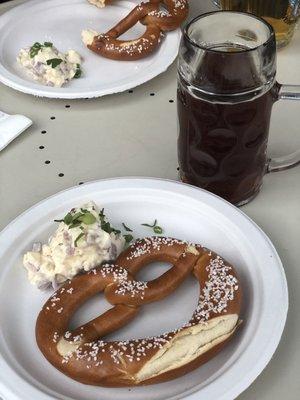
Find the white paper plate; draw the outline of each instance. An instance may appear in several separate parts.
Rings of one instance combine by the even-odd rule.
[[[72,99],[97,97],[123,91],[144,83],[165,71],[177,56],[181,34],[179,30],[168,33],[159,48],[154,54],[139,61],[126,62],[109,60],[95,54],[86,48],[81,41],[81,30],[86,29],[94,29],[100,32],[104,32],[108,30],[125,16],[129,11],[135,7],[137,3],[126,1],[115,1],[103,9],[98,9],[90,4],[85,0],[33,0],[16,7],[0,16],[0,81],[5,84],[19,91],[43,97]],[[52,88],[36,83],[27,76],[16,62],[16,57],[20,49],[31,45],[37,42],[51,41],[61,51],[72,49],[76,50],[83,56],[84,60],[82,67],[84,74],[82,78],[74,80],[62,88]],[[126,39],[138,38],[145,30],[144,25],[138,24],[122,37]]]
[[[131,178],[100,181],[87,184],[61,192],[43,201],[24,213],[9,225],[0,235],[0,395],[6,400],[47,400],[51,399],[88,400],[172,400],[184,398],[202,400],[232,400],[250,385],[268,363],[278,344],[284,327],[288,305],[287,284],[280,260],[270,240],[251,220],[235,207],[215,196],[187,185],[169,181]],[[141,227],[141,223],[157,220],[165,230],[166,235],[198,242],[218,252],[236,267],[242,283],[244,295],[243,326],[224,350],[209,362],[188,375],[166,383],[144,387],[120,389],[85,386],[68,378],[59,372],[44,359],[37,347],[34,333],[36,317],[49,293],[43,294],[29,284],[22,268],[21,255],[37,240],[46,240],[55,227],[52,219],[64,215],[69,208],[91,199],[103,206],[114,225],[119,226],[123,222],[133,228],[137,237],[151,234],[149,228]],[[145,306],[138,318],[111,337],[118,338],[134,338],[158,334],[175,328],[188,320],[196,305],[198,294],[197,283],[191,276],[179,289],[165,300]],[[80,309],[77,318],[78,324],[98,315],[109,306],[100,295]],[[148,280],[166,270],[164,265],[143,270],[139,277]]]

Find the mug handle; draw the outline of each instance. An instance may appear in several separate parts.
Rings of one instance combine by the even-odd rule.
[[[267,165],[266,173],[280,171],[292,168],[300,164],[300,150],[298,150],[288,155],[276,158],[269,158]],[[281,85],[278,96],[278,100],[300,100],[300,85]]]

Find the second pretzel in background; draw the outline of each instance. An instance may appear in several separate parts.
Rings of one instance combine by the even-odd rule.
[[[149,2],[140,4],[133,9],[126,17],[106,33],[101,34],[93,30],[84,30],[82,33],[82,40],[87,47],[94,52],[104,57],[115,60],[128,61],[132,61],[144,58],[154,52],[158,47],[165,33],[179,28],[187,17],[189,8],[188,4],[188,0],[150,0]],[[133,40],[122,40],[118,38],[139,22],[146,26],[146,29],[142,36]],[[89,2],[101,8],[105,3],[105,1],[92,0]]]

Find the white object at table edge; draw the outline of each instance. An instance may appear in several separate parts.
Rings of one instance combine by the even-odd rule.
[[[0,151],[3,149],[19,135],[32,125],[32,121],[25,116],[21,115],[10,115],[0,111]]]

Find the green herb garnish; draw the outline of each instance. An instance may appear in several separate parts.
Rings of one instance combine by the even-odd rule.
[[[72,218],[73,223],[74,222],[83,214],[80,212],[78,212],[74,214],[71,214]]]
[[[84,235],[84,234],[82,231],[77,237],[74,242],[74,246],[77,247],[78,242]]]
[[[80,78],[82,74],[82,72],[80,64],[77,63],[76,66],[77,67],[76,70],[74,77],[76,79]]]
[[[69,213],[62,219],[55,219],[54,222],[59,222],[57,223],[63,222],[68,225],[71,223],[73,218],[71,213]]]
[[[69,228],[70,229],[80,226],[81,230],[82,229],[81,224],[83,224],[90,225],[95,223],[97,219],[96,218],[92,213],[87,210],[81,209],[82,212],[78,212],[74,213],[70,212],[66,214],[66,215],[63,219],[57,220],[53,220],[56,222],[64,222]]]
[[[72,222],[72,223],[68,225],[69,229],[71,229],[81,226],[81,222],[79,221],[76,221]]]
[[[73,219],[73,217],[71,213],[68,213],[64,218],[64,220],[63,220],[66,225],[68,225],[72,223]]]
[[[104,213],[104,208],[100,211],[99,216],[101,225],[101,229],[110,234],[110,233],[114,233],[117,235],[121,233],[121,231],[116,229],[112,227],[108,221],[106,221],[106,217]]]
[[[140,225],[144,226],[149,227],[153,229],[153,231],[157,234],[161,234],[163,233],[163,229],[159,226],[157,225],[157,221],[156,219],[152,225],[150,224],[144,223]]]
[[[144,226],[149,227],[151,228],[154,228],[157,224],[157,220],[156,219],[152,225],[150,224],[144,223],[140,225]]]
[[[95,223],[96,222],[96,218],[92,213],[88,212],[85,212],[87,213],[83,213],[80,217],[79,215],[78,220],[79,221],[87,225],[90,225]]]
[[[38,42],[35,42],[31,47],[29,52],[30,56],[30,58],[34,58],[42,48],[44,46],[40,43]]]
[[[121,232],[121,231],[116,229],[111,226],[109,222],[101,222],[101,229],[110,234],[111,233],[120,234]]]
[[[30,58],[34,58],[43,47],[52,47],[53,45],[53,43],[49,42],[44,42],[44,44],[38,43],[40,42],[35,42],[31,47],[29,52],[30,56]]]
[[[55,220],[53,221],[58,222],[63,222],[67,225],[69,229],[72,229],[78,227],[83,230],[82,224],[91,225],[95,223],[97,219],[91,212],[85,209],[81,208],[80,211],[75,213],[75,210],[68,213],[66,215],[63,219]],[[106,217],[104,213],[104,209],[102,209],[99,214],[101,229],[108,233],[114,233],[117,235],[121,233],[121,231],[116,229],[110,225],[109,221],[106,221]],[[128,235],[127,241],[128,240],[131,235]]]
[[[156,234],[162,234],[163,233],[163,229],[159,226],[155,226],[153,229]]]
[[[133,240],[133,236],[130,234],[127,234],[123,235],[123,236],[125,240],[126,244],[128,244]]]
[[[100,220],[104,219],[105,218],[104,209],[105,208],[102,208],[99,214]]]
[[[47,60],[47,65],[51,65],[52,68],[55,68],[60,65],[63,61],[63,60],[58,58],[55,58]]]
[[[133,232],[133,230],[129,228],[129,227],[124,224],[126,223],[122,223],[122,224],[124,228],[127,232]]]

